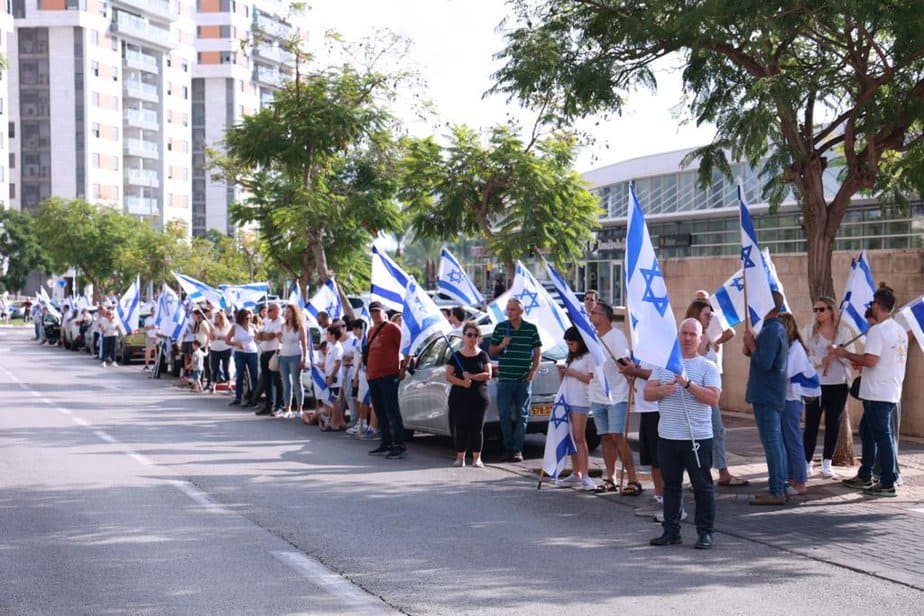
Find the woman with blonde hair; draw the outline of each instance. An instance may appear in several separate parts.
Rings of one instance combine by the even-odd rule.
[[[279,351],[279,367],[282,381],[284,417],[291,418],[303,415],[304,394],[302,380],[302,371],[309,367],[309,358],[307,336],[307,331],[301,309],[292,304],[288,304],[285,310],[284,323],[281,331],[278,335],[281,343]],[[292,411],[292,399],[294,393],[297,411]]]
[[[232,327],[223,310],[218,310],[213,318],[212,328],[209,333],[211,340],[209,359],[212,378],[212,392],[216,383],[227,383],[230,379],[230,359],[232,350],[226,339],[230,332]]]
[[[851,371],[849,362],[838,358],[830,350],[832,346],[844,345],[848,352],[856,352],[854,343],[847,344],[855,335],[855,331],[838,317],[835,300],[828,296],[820,296],[814,302],[814,322],[803,329],[802,336],[811,362],[820,377],[821,396],[806,403],[803,442],[807,477],[813,474],[813,461],[821,415],[825,416],[825,430],[822,460],[822,477],[831,479],[836,476],[832,468],[832,460],[838,439],[840,426],[849,390]]]

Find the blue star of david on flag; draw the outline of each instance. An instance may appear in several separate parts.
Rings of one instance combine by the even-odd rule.
[[[740,292],[744,289],[744,276],[737,276],[732,278],[731,285]]]
[[[538,301],[538,292],[532,292],[525,288],[518,295],[514,296],[520,300],[527,315],[528,316],[533,309],[541,307]]]
[[[576,452],[571,433],[570,415],[571,410],[560,387],[552,407],[547,430],[542,468],[544,472],[553,477],[557,478],[567,461],[568,456]]]
[[[461,273],[458,270],[454,269],[448,273],[448,278],[450,282],[457,283],[462,282],[464,279]]]
[[[642,268],[639,270],[643,277],[645,282],[645,286],[642,301],[648,302],[654,305],[659,314],[663,317],[669,305],[669,301],[666,293],[662,296],[655,295],[652,286],[656,278],[660,278],[663,285],[663,276],[660,270],[657,260],[655,259],[650,269]]]
[[[753,246],[749,245],[747,246],[743,246],[741,251],[742,259],[745,268],[755,267],[755,263],[751,260],[750,256]]]
[[[552,409],[549,421],[557,428],[563,423],[570,424],[570,408],[565,401],[563,396],[557,399],[552,407]]]

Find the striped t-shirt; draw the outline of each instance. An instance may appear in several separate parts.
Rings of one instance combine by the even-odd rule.
[[[691,427],[696,440],[713,438],[712,423],[712,410],[709,405],[699,401],[687,390],[678,384],[673,394],[658,401],[660,416],[658,431],[659,437],[669,440],[687,440],[691,438]],[[694,383],[701,386],[721,388],[721,378],[715,364],[701,356],[683,359],[686,376]],[[657,381],[663,384],[674,381],[674,373],[661,368],[654,368],[649,381]]]
[[[526,378],[532,366],[533,358],[533,350],[541,347],[541,342],[537,327],[533,324],[522,320],[519,328],[514,328],[509,320],[498,323],[489,341],[490,345],[500,345],[505,337],[510,336],[511,342],[496,358],[499,364],[498,381],[519,382]]]

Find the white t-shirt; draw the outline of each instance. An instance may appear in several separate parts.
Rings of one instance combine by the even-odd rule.
[[[332,374],[337,361],[343,359],[343,347],[339,341],[334,343],[328,342],[327,347],[327,351],[324,363],[324,372],[325,376],[333,376],[333,380],[329,387],[340,387],[341,375],[342,371],[338,370]]]
[[[709,439],[713,437],[712,424],[712,407],[698,400],[687,390],[677,384],[674,393],[658,401],[660,414],[658,432],[660,437],[669,440],[685,440],[691,438],[691,426],[694,439]],[[683,360],[687,378],[699,386],[721,388],[721,379],[714,363],[701,356]],[[664,369],[658,368],[652,371],[651,380],[665,383],[674,381],[674,373]]]
[[[859,395],[862,400],[878,401],[895,403],[900,402],[907,358],[908,343],[907,332],[893,320],[889,318],[871,327],[868,332],[864,353],[878,356],[878,361],[875,367],[863,367]]]
[[[224,322],[224,327],[220,328],[213,323],[215,339],[211,342],[210,346],[213,351],[220,352],[230,349],[230,347],[225,341],[232,328],[232,323],[226,319]]]
[[[636,377],[634,387],[634,412],[639,413],[659,412],[658,401],[645,401],[643,392],[647,379]],[[639,367],[646,370],[654,370],[653,366],[644,362],[640,362]]]
[[[262,334],[276,334],[281,333],[284,324],[284,320],[281,316],[274,319],[265,319]],[[260,341],[259,346],[261,351],[264,352],[277,351],[280,347],[280,342],[278,338],[275,337],[269,340],[264,340]]]
[[[99,329],[103,337],[110,337],[117,336],[118,332],[118,329],[114,321],[106,317],[101,317],[99,321]]]
[[[157,329],[155,325],[156,320],[154,316],[148,316],[144,322],[144,327],[146,331],[146,337],[149,339],[156,339],[158,334]]]
[[[253,326],[249,326],[246,328],[236,324],[234,326],[234,336],[233,341],[235,345],[235,349],[242,352],[255,353],[259,350],[254,339],[254,330]],[[236,345],[242,345],[239,347]]]
[[[356,336],[350,331],[339,341],[343,349],[343,365],[351,364],[352,365],[356,359],[355,357],[356,351]]]
[[[568,405],[584,408],[589,408],[589,386],[574,376],[564,376],[562,383],[562,392]],[[574,359],[568,367],[572,370],[581,373],[593,373],[593,362],[590,353],[586,353],[578,358]]]
[[[821,385],[839,385],[847,383],[850,379],[850,369],[848,360],[835,359],[829,363],[828,367],[825,371],[822,362],[823,358],[829,354],[829,348],[833,342],[819,333],[813,333],[813,325],[809,324],[803,328],[801,335],[806,344],[806,348],[811,362],[819,376]],[[846,327],[846,322],[842,322],[837,331],[836,339],[838,345],[843,345],[849,352],[856,353],[856,347],[854,343],[844,344],[855,336],[854,329]]]
[[[604,352],[606,359],[603,368],[610,395],[607,396],[604,384],[599,377],[599,371],[594,371],[594,376],[589,387],[589,399],[592,404],[610,404],[628,401],[629,386],[627,378],[620,373],[617,365],[610,355],[611,352],[617,358],[628,357],[628,343],[623,333],[616,328],[612,328],[600,338],[605,347]]]

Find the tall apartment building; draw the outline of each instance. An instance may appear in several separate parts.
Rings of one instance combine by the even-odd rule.
[[[286,73],[279,64],[286,58],[277,43],[290,29],[280,17],[285,6],[278,0],[262,0],[256,3],[227,0],[9,0],[12,29],[0,18],[0,52],[5,44],[8,70],[0,84],[0,116],[9,108],[8,157],[0,167],[9,184],[9,204],[16,209],[33,210],[47,197],[79,198],[106,203],[161,227],[174,220],[200,235],[209,227],[228,232],[227,208],[236,196],[232,187],[208,181],[204,148],[219,145],[225,127],[271,99],[270,91]],[[269,33],[259,52],[245,52],[257,27]]]
[[[0,130],[0,210],[10,207],[8,194],[10,151],[8,134]],[[12,37],[14,28],[13,23],[11,0],[4,0],[0,5],[0,57],[7,58],[9,42]],[[0,126],[8,125],[10,131],[14,130],[9,103],[9,71],[5,69],[0,69]]]

